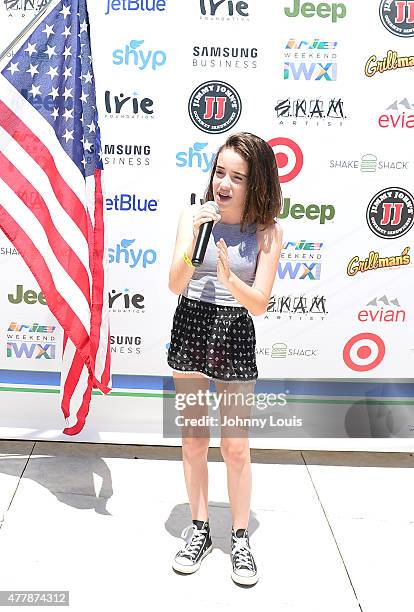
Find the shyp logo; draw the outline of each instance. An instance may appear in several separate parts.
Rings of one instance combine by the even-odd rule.
[[[150,68],[154,70],[164,65],[166,61],[166,53],[161,50],[148,50],[143,47],[144,40],[136,40],[132,39],[129,43],[125,45],[124,49],[117,49],[113,51],[113,64],[117,65],[126,64],[124,65],[134,64],[140,71]]]
[[[130,268],[134,268],[139,264],[144,268],[156,262],[157,258],[156,250],[148,249],[144,250],[140,248],[138,249],[130,248],[136,240],[134,239],[130,240],[124,239],[113,248],[108,248],[109,259],[109,263],[126,263]]]
[[[207,143],[195,142],[192,147],[190,146],[187,151],[181,151],[176,154],[176,166],[182,168],[182,167],[199,168],[204,173],[209,172],[212,166],[215,155],[215,153],[208,153],[202,150],[209,144]]]

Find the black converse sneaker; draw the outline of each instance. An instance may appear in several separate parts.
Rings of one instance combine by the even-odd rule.
[[[193,523],[185,528],[180,536],[186,540],[189,529],[194,529],[193,533],[183,549],[176,554],[172,564],[173,569],[179,572],[188,574],[193,573],[198,570],[204,557],[212,551],[212,543],[210,533],[209,525],[208,521],[193,520]]]
[[[250,548],[248,533],[248,529],[237,529],[236,531],[232,527],[231,548],[232,573],[231,576],[236,583],[243,585],[254,585],[258,580],[257,568]]]

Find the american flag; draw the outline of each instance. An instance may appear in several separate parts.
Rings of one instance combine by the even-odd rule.
[[[101,174],[103,170],[91,53],[89,27],[86,0],[52,1],[42,19],[28,35],[0,74],[0,227],[16,247],[38,282],[50,310],[64,330],[63,357],[61,380],[61,407],[67,424],[62,433],[73,435],[82,431],[89,409],[92,387],[108,394],[110,381],[109,316],[104,260],[105,240]]]

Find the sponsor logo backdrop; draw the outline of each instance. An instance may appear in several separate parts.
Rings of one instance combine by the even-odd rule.
[[[281,221],[284,231],[283,250],[267,314],[255,318],[259,378],[407,378],[413,375],[414,343],[411,332],[413,315],[414,157],[411,131],[414,127],[414,1],[377,0],[312,3],[299,0],[164,0],[107,0],[94,4],[91,19],[94,67],[103,147],[108,235],[113,369],[114,374],[171,376],[165,357],[177,298],[168,291],[168,275],[180,210],[202,198],[215,152],[229,134],[244,130],[258,134],[270,143],[277,159],[284,199]],[[58,371],[62,336],[33,278],[5,237],[0,235],[1,321],[0,369]],[[42,4],[1,1],[3,48]],[[22,92],[28,100],[52,112],[53,98],[32,99],[30,92]]]

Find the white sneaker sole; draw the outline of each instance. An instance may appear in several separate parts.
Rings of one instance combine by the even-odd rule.
[[[258,575],[249,577],[245,576],[240,576],[233,572],[232,571],[231,577],[235,583],[243,585],[253,585],[257,583],[258,579]]]
[[[202,560],[211,552],[213,548],[212,543],[209,548],[205,551],[201,557],[198,562],[193,565],[189,566],[183,565],[178,562],[174,559],[172,564],[172,568],[177,571],[181,573],[187,574],[191,574],[195,572],[200,568]]]

